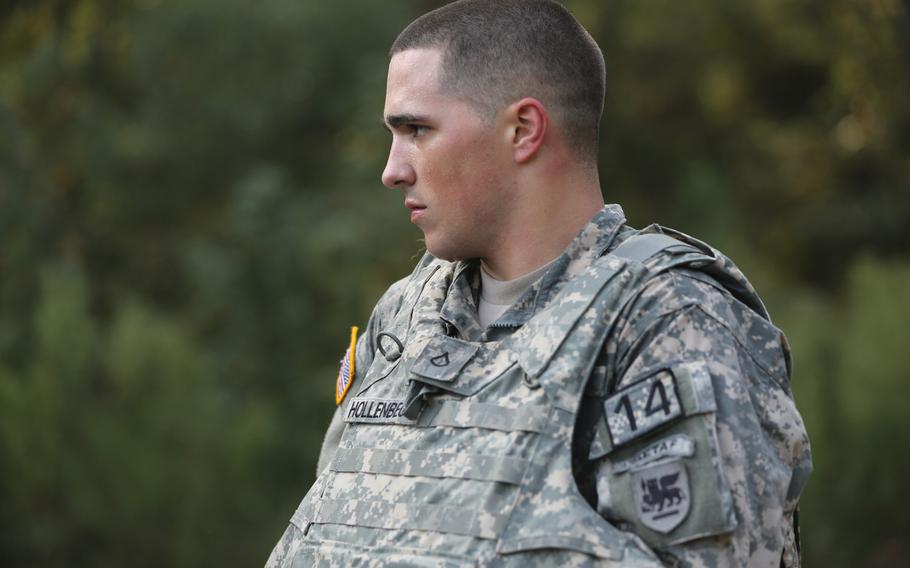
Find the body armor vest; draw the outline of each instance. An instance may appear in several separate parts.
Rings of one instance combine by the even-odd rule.
[[[650,277],[674,266],[698,267],[712,274],[733,291],[745,281],[716,251],[687,237],[688,244],[662,233],[632,237],[564,286],[559,295],[514,334],[499,342],[470,342],[447,336],[438,314],[453,277],[453,264],[436,260],[415,271],[406,288],[398,315],[376,338],[380,348],[345,409],[346,428],[332,463],[318,478],[291,519],[293,534],[272,559],[279,566],[661,566],[657,558],[634,534],[618,530],[602,518],[578,492],[572,470],[572,442],[579,404],[591,371],[622,308],[640,292]],[[757,311],[765,311],[746,283],[737,295]]]

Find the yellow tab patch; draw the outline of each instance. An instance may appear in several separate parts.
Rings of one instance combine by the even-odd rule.
[[[340,367],[336,383],[336,405],[340,405],[351,386],[355,375],[355,365],[356,345],[359,329],[356,325],[351,328],[351,335],[350,344],[340,363]]]

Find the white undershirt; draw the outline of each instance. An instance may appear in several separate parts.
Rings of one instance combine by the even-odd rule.
[[[478,306],[478,317],[481,327],[485,328],[498,319],[517,301],[528,288],[542,276],[556,259],[529,273],[507,281],[498,280],[486,272],[481,264],[481,279],[480,296]]]

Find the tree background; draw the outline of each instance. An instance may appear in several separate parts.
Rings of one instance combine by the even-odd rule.
[[[378,183],[389,139],[380,125],[388,47],[403,25],[440,2],[414,0],[321,2],[302,0],[4,0],[0,5],[0,563],[4,566],[261,566],[311,481],[321,436],[332,412],[335,373],[351,325],[361,323],[386,285],[408,272],[421,246],[397,195]],[[567,0],[567,4],[599,41],[608,61],[608,91],[600,160],[605,200],[623,204],[633,226],[658,221],[709,241],[733,256],[757,285],[795,352],[794,390],[811,435],[816,468],[802,504],[806,566],[910,566],[910,415],[906,401],[910,371],[910,12],[900,0]]]

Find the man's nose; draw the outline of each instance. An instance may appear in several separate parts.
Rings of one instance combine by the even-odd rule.
[[[392,142],[387,163],[382,173],[382,183],[386,186],[393,189],[413,185],[416,181],[416,175],[414,170],[406,156],[395,141]]]

